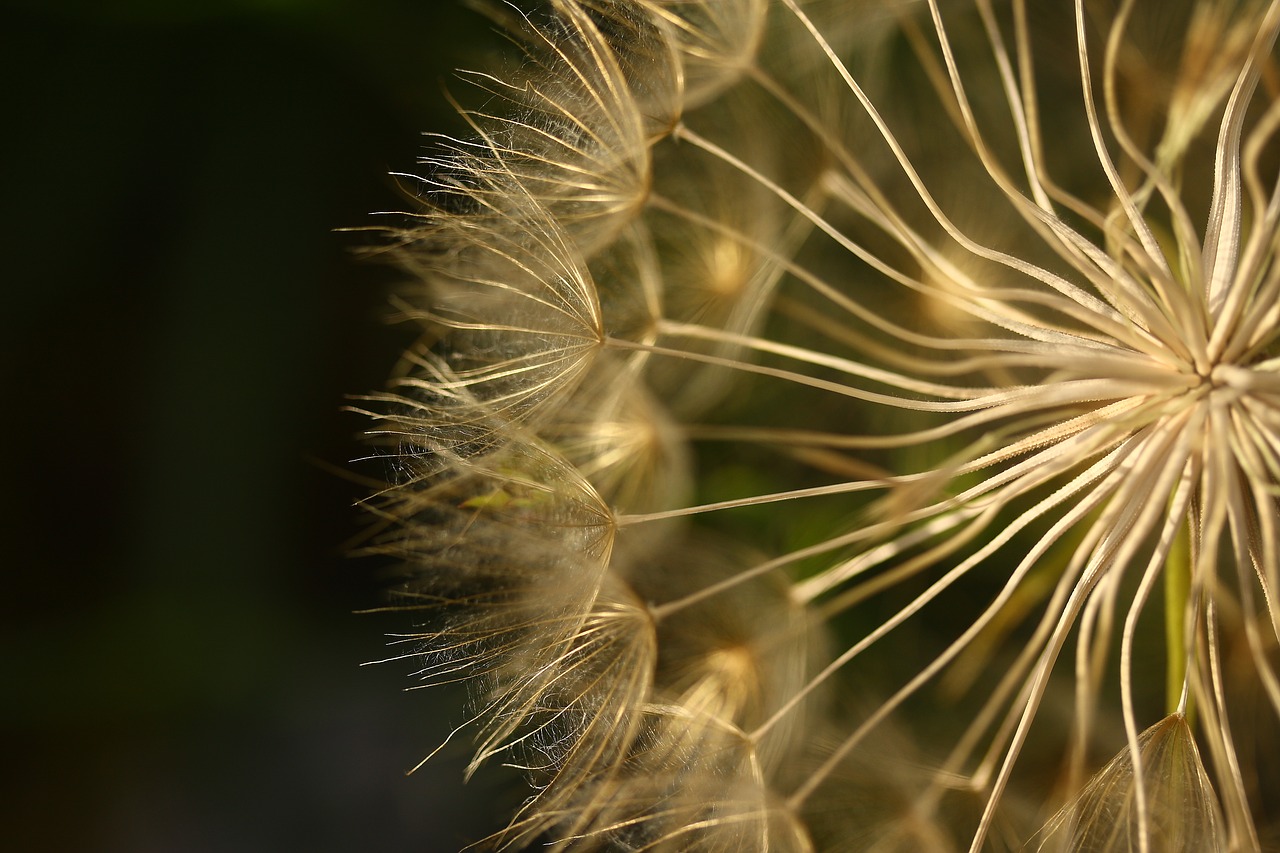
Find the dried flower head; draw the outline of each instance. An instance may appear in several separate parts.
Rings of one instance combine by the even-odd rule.
[[[495,841],[579,850],[1003,849],[1258,850],[1277,822],[1275,768],[1241,748],[1240,681],[1256,682],[1262,713],[1247,712],[1251,736],[1280,727],[1280,71],[1280,0],[998,2],[553,0],[548,18],[501,14],[533,49],[515,78],[474,77],[498,101],[470,115],[477,136],[427,161],[423,208],[393,234],[402,263],[420,277],[403,304],[435,343],[373,408],[403,479],[373,502],[386,525],[375,545],[406,561],[405,606],[429,610],[432,622],[411,637],[427,678],[481,677],[479,760],[514,751],[540,791]],[[831,820],[857,769],[892,763],[884,744],[909,739],[880,797]],[[1118,756],[1098,771],[1098,746]]]

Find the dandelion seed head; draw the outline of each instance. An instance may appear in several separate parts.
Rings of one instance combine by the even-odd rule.
[[[374,502],[387,534],[377,544],[409,565],[408,593],[447,618],[422,632],[424,678],[480,676],[478,761],[518,754],[537,791],[497,842],[516,847],[544,835],[556,849],[785,850],[1015,850],[1026,840],[1070,850],[1260,849],[1270,771],[1246,750],[1238,684],[1255,680],[1270,733],[1280,720],[1280,190],[1280,0],[1173,4],[1057,2],[869,3],[554,0],[546,20],[501,13],[529,46],[529,67],[511,80],[475,76],[495,102],[469,114],[477,138],[446,144],[417,217],[393,238],[419,283],[402,306],[431,336],[388,394],[374,397],[379,437],[410,475]],[[1117,757],[1097,768],[1099,743]],[[1028,802],[1049,789],[1067,799]]]

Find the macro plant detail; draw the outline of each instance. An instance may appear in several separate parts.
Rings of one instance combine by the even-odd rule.
[[[780,0],[554,0],[538,12],[487,10],[524,48],[524,64],[505,74],[468,74],[484,107],[463,110],[475,136],[443,141],[403,185],[415,206],[387,230],[387,254],[414,276],[396,304],[424,333],[387,392],[367,397],[372,440],[397,474],[368,504],[379,521],[368,548],[401,560],[406,572],[396,605],[420,623],[394,642],[426,684],[469,679],[476,698],[462,725],[478,738],[473,768],[493,759],[525,768],[532,794],[492,845],[577,850],[1254,851],[1280,840],[1280,623],[1280,127],[1279,2]]]

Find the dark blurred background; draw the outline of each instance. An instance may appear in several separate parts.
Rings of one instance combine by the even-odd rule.
[[[449,851],[486,833],[518,794],[493,777],[460,786],[466,750],[447,751],[418,775],[403,775],[461,719],[456,697],[421,691],[404,694],[409,665],[358,666],[384,655],[384,634],[408,627],[406,618],[353,614],[382,602],[382,565],[343,556],[362,519],[351,506],[366,489],[336,472],[359,468],[361,418],[341,412],[346,395],[379,388],[410,332],[387,325],[386,295],[399,273],[354,256],[372,237],[335,230],[369,225],[371,212],[402,207],[387,172],[410,169],[427,144],[420,131],[460,131],[443,95],[452,73],[498,43],[485,22],[453,0],[27,0],[4,0],[0,21],[4,130],[3,408],[3,739],[2,845],[13,851]]]

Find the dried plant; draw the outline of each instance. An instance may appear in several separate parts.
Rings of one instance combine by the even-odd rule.
[[[489,10],[526,48],[526,64],[507,75],[472,74],[486,105],[465,112],[475,137],[442,144],[408,185],[418,206],[389,231],[389,254],[416,277],[399,304],[425,335],[390,391],[369,398],[373,439],[399,474],[369,505],[381,521],[369,548],[401,558],[409,572],[398,607],[423,613],[421,628],[397,639],[427,681],[473,679],[479,763],[500,755],[526,769],[536,792],[492,844],[578,850],[1258,850],[1280,830],[1276,763],[1240,745],[1272,742],[1280,719],[1280,128],[1279,0],[1051,0],[626,0],[555,0],[539,15]]]

